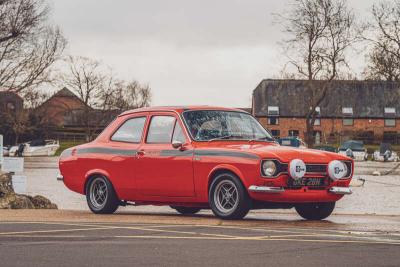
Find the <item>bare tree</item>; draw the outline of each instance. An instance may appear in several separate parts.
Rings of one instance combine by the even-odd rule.
[[[366,78],[379,80],[398,81],[400,80],[400,1],[396,0],[397,1],[384,1],[373,6],[372,9],[373,21],[369,25],[370,31],[366,34],[365,38],[373,44],[372,48],[368,56],[369,63],[365,71]]]
[[[116,110],[121,111],[143,107],[149,106],[151,101],[151,90],[149,86],[140,84],[138,81],[134,80],[130,82],[120,81],[114,82],[113,86],[109,92],[103,92],[102,99],[104,103],[105,109],[110,110]]]
[[[98,61],[83,57],[73,57],[71,56],[66,59],[69,71],[61,76],[61,80],[62,84],[72,90],[84,104],[84,109],[81,113],[81,120],[85,126],[86,136],[88,140],[92,139],[95,130],[108,121],[112,115],[128,109],[137,108],[150,105],[151,95],[149,86],[142,86],[138,81],[132,81],[128,83],[122,80],[116,80],[111,70],[103,65]]]
[[[313,138],[314,124],[317,114],[316,109],[326,97],[332,87],[332,82],[340,77],[342,70],[348,68],[346,57],[346,51],[358,38],[355,23],[355,18],[353,12],[348,8],[345,0],[293,0],[291,8],[287,14],[277,16],[277,21],[283,25],[285,31],[290,37],[284,41],[284,45],[289,61],[285,68],[285,72],[289,72],[291,76],[296,78],[305,79],[305,86],[309,94],[307,101],[308,111],[305,115],[306,121],[306,125],[305,140],[308,145],[312,146],[314,142]]]
[[[57,27],[51,27],[46,24],[48,17],[49,7],[41,0],[0,0],[0,86],[1,90],[20,92],[39,85],[50,80],[50,67],[61,55],[66,45],[66,41]]]

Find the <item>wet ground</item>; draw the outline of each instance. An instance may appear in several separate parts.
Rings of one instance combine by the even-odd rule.
[[[25,161],[25,173],[28,177],[28,194],[40,194],[49,198],[59,206],[60,210],[0,210],[0,250],[1,266],[166,266],[242,266],[246,265],[257,266],[400,266],[400,177],[397,173],[387,176],[375,176],[369,175],[376,170],[384,171],[393,168],[393,164],[367,162],[356,163],[355,179],[365,179],[364,187],[354,187],[354,194],[346,197],[339,202],[334,214],[324,221],[304,221],[293,210],[253,211],[243,220],[235,221],[223,221],[216,218],[207,210],[193,216],[178,215],[175,211],[167,207],[144,206],[140,207],[121,207],[114,215],[95,215],[88,211],[85,198],[66,189],[63,183],[55,179],[58,173],[57,158],[32,158]]]
[[[185,216],[166,214],[123,212],[119,214],[108,216],[95,215],[84,211],[28,210],[11,211],[3,210],[0,214],[0,256],[3,260],[1,266],[188,266],[355,266],[399,266],[400,230],[398,218],[390,216],[372,216],[336,215],[323,222],[307,222],[289,214],[272,214],[268,217],[251,215],[243,221],[223,221],[207,215]]]
[[[337,203],[336,213],[345,214],[369,214],[392,215],[400,215],[400,178],[399,169],[395,171],[393,175],[381,176],[372,176],[371,174],[377,170],[381,172],[392,169],[398,163],[394,163],[370,162],[356,162],[354,181],[360,178],[366,180],[364,187],[353,187],[354,194],[345,197]],[[70,191],[60,182],[55,179],[58,173],[58,159],[54,157],[39,157],[34,158],[26,158],[25,165],[25,174],[28,178],[28,194],[40,194],[46,196],[58,205],[60,209],[87,210],[85,197]],[[151,211],[161,211],[173,214],[175,212],[167,207],[125,207],[120,209],[123,211],[138,211],[142,212]],[[265,213],[265,211],[255,211],[251,213]],[[295,212],[290,210],[285,212]]]

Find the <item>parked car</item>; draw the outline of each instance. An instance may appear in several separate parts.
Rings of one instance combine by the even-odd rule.
[[[35,156],[54,156],[56,152],[59,148],[60,146],[58,141],[54,140],[48,140],[39,139],[29,142],[20,144],[16,146],[11,147],[9,152],[10,156],[18,156],[22,157],[22,156],[26,157]]]
[[[368,159],[368,155],[367,150],[364,146],[364,145],[362,141],[350,140],[347,141],[346,141],[339,147],[338,152],[340,154],[351,158],[357,161],[365,161]]]
[[[86,195],[87,203],[93,213],[114,213],[120,205],[168,205],[182,214],[193,214],[203,209],[211,209],[216,216],[225,219],[233,219],[244,218],[250,209],[279,208],[294,208],[303,218],[311,220],[320,220],[329,216],[334,209],[336,201],[340,200],[344,195],[352,192],[349,186],[353,172],[353,160],[347,157],[328,152],[280,146],[253,116],[240,110],[214,107],[154,107],[128,111],[118,116],[93,142],[73,147],[64,151],[59,160],[60,178],[70,190]]]
[[[288,146],[300,148],[307,148],[307,145],[299,138],[295,136],[289,136],[291,137],[286,137],[280,138],[277,140],[280,145],[284,146]]]
[[[384,162],[388,161],[392,161],[397,162],[399,159],[398,154],[394,151],[393,150],[392,151],[391,144],[387,143],[382,143],[381,142],[379,151],[375,151],[373,155],[373,159],[376,161],[384,161]]]

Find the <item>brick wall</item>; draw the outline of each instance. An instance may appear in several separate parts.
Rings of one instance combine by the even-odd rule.
[[[323,142],[327,141],[329,143],[333,142],[335,138],[340,138],[337,136],[352,138],[356,135],[360,139],[366,138],[362,133],[372,132],[373,136],[373,141],[377,143],[381,142],[383,140],[384,132],[400,132],[400,121],[396,120],[396,127],[385,127],[384,119],[353,119],[353,126],[344,126],[342,119],[321,118],[321,126],[314,126],[314,131],[319,131],[322,133],[321,140]],[[306,120],[303,118],[285,118],[279,117],[279,125],[268,125],[268,121],[266,117],[259,117],[258,119],[263,126],[270,130],[280,130],[280,137],[288,136],[290,130],[295,130],[299,131],[299,137],[304,140],[304,133],[306,129]],[[341,140],[335,140],[339,142]]]

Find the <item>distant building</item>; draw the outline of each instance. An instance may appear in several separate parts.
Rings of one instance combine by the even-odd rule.
[[[362,140],[366,143],[376,143],[384,141],[394,143],[399,143],[400,126],[399,122],[400,114],[400,87],[398,83],[382,81],[335,81],[328,95],[316,109],[318,113],[314,126],[315,143],[338,143],[346,139],[352,138]],[[306,130],[306,120],[305,115],[310,108],[307,104],[310,93],[305,86],[305,80],[263,80],[253,92],[253,102],[252,113],[264,126],[270,130],[275,137],[298,136],[304,139],[304,134]]]
[[[23,99],[17,94],[13,92],[5,91],[0,91],[0,112],[10,112],[14,113],[22,110],[23,108]]]

